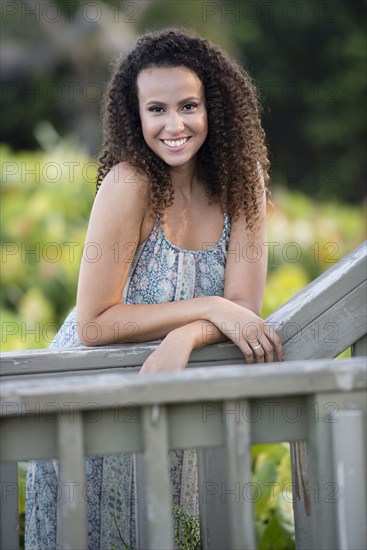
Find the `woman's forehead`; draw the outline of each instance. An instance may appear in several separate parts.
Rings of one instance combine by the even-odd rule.
[[[203,90],[203,84],[197,75],[193,71],[186,67],[182,66],[176,67],[150,67],[142,70],[139,74],[137,80],[138,89],[140,97],[153,94],[158,94],[168,96],[171,94],[192,94],[201,97]]]

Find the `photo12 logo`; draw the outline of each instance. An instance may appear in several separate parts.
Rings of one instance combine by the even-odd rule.
[[[205,23],[215,20],[224,23],[237,23],[244,21],[251,23],[262,21],[273,24],[283,22],[290,24],[296,24],[304,18],[312,18],[313,23],[335,23],[337,17],[340,11],[340,3],[336,0],[316,0],[305,3],[304,0],[282,1],[278,0],[238,1],[212,1],[202,2],[202,22]]]
[[[68,0],[66,2],[46,1],[13,0],[11,1],[6,0],[1,2],[1,20],[3,24],[13,20],[16,20],[26,24],[36,23],[40,24],[44,23],[49,24],[60,24],[81,22],[89,24],[94,24],[102,21],[118,23],[136,23],[139,21],[144,3],[131,1],[122,1],[109,3],[103,2]]]

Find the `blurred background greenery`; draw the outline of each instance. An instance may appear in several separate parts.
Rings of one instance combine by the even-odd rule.
[[[3,350],[47,347],[75,300],[78,270],[89,213],[93,202],[96,158],[101,141],[100,107],[113,60],[132,46],[138,33],[172,24],[189,26],[221,45],[249,69],[262,96],[263,118],[272,164],[273,209],[269,213],[269,274],[263,309],[265,316],[364,240],[365,146],[366,39],[364,35],[365,2],[338,0],[177,1],[151,0],[94,2],[61,0],[52,2],[34,0],[25,2],[3,2],[1,6],[3,26],[1,58],[3,69],[1,75],[3,116],[1,125],[3,290],[1,301]]]
[[[366,119],[366,73],[365,0],[271,0],[215,1],[183,0],[37,1],[2,1],[1,95],[2,115],[0,139],[2,168],[2,245],[1,344],[4,351],[47,347],[70,309],[74,306],[79,265],[90,211],[93,202],[97,155],[101,140],[100,107],[114,58],[132,46],[138,34],[173,24],[191,27],[220,45],[247,67],[259,89],[263,107],[262,118],[267,137],[272,165],[272,205],[268,215],[269,273],[262,313],[265,317],[365,239]],[[286,444],[274,446],[258,446],[253,450],[254,478],[260,483],[265,479],[281,483],[271,499],[258,499],[255,506],[260,549],[286,549],[294,547],[291,505],[284,488],[289,480],[289,454]],[[21,510],[24,513],[24,498],[20,498]]]

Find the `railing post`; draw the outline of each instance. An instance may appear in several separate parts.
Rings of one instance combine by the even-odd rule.
[[[223,483],[226,479],[226,473],[227,453],[225,447],[208,448],[198,449],[198,474],[199,496],[199,506],[201,529],[201,539],[203,550],[218,550],[222,548],[226,548],[228,544],[228,534],[229,526],[225,508],[225,504],[220,497],[220,484],[219,480]]]
[[[309,424],[309,450],[311,459],[310,464],[309,495],[311,500],[312,510],[312,517],[311,519],[313,539],[315,544],[313,547],[322,550],[334,550],[337,548],[336,541],[336,533],[337,527],[336,523],[334,498],[325,500],[325,491],[328,490],[337,492],[332,466],[333,458],[333,452],[331,432],[331,423],[325,423],[322,416],[316,420],[312,419],[310,413]],[[315,400],[321,410],[326,402],[323,395],[315,395]]]
[[[352,345],[352,356],[357,356],[355,357],[363,356],[367,356],[367,334],[363,336],[357,341]]]
[[[231,550],[254,550],[256,547],[256,542],[252,501],[245,492],[250,485],[252,476],[251,441],[251,425],[247,418],[243,416],[243,411],[248,410],[249,406],[249,400],[242,400],[240,401],[226,401],[224,404],[226,414],[225,418],[226,442],[228,458],[227,467],[227,476],[228,486],[230,491],[235,491],[234,495],[229,495],[229,504],[228,509],[229,513],[230,529],[229,538]]]
[[[364,436],[365,432],[363,414],[362,410],[343,410],[338,413],[338,423],[332,424],[333,462],[335,479],[338,487],[337,510],[337,536],[338,548],[345,550],[351,550],[367,548],[366,533],[366,519],[367,515],[365,491],[360,489],[366,487],[366,479],[364,457]]]
[[[200,513],[202,546],[204,550],[220,550],[224,548],[250,550],[256,548],[253,513],[251,499],[244,497],[243,493],[251,482],[251,425],[243,415],[243,410],[247,410],[246,400],[223,402],[220,413],[224,428],[226,446],[198,450],[199,509]]]
[[[144,460],[144,454],[140,452],[133,453],[134,483],[135,494],[134,496],[136,505],[135,510],[136,540],[137,548],[147,548],[148,544],[147,518],[146,499],[147,498],[146,491]]]
[[[316,393],[313,398],[309,397],[308,416],[309,451],[311,459],[309,493],[312,498],[312,520],[314,547],[323,550],[334,550],[339,547],[345,550],[366,548],[366,467],[365,463],[366,449],[365,423],[366,417],[366,400],[365,387],[351,389],[352,373],[345,372],[338,380],[338,384],[344,388],[343,392]]]
[[[169,478],[168,453],[168,428],[166,407],[159,405],[143,406],[142,416],[143,420],[144,452],[144,466],[146,486],[146,497],[148,540],[147,550],[170,550],[174,548],[173,533],[173,523],[171,501],[171,494]]]
[[[87,514],[85,466],[83,429],[83,420],[81,412],[74,411],[71,419],[67,413],[62,413],[58,421],[58,445],[59,467],[59,489],[61,493],[58,512],[60,519],[61,531],[58,535],[58,542],[64,550],[84,550],[88,548],[87,535]]]
[[[18,467],[17,463],[1,463],[0,468],[1,500],[0,505],[0,527],[0,548],[8,550],[19,550],[19,530],[18,507]]]

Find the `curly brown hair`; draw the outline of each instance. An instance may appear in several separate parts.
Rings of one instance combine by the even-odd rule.
[[[146,34],[138,39],[135,47],[125,56],[118,58],[107,92],[103,108],[103,121],[104,139],[99,159],[96,190],[98,190],[104,177],[112,167],[122,161],[128,161],[134,168],[148,175],[150,188],[150,198],[153,214],[160,215],[172,203],[174,195],[169,166],[150,149],[144,140],[139,113],[137,78],[142,69],[154,67],[170,67],[185,66],[194,72],[203,83],[208,120],[208,135],[197,155],[197,165],[200,176],[206,184],[206,191],[209,201],[218,204],[234,220],[242,213],[246,214],[247,227],[252,230],[259,217],[259,200],[263,193],[262,174],[267,191],[269,163],[265,141],[265,134],[261,126],[260,115],[260,104],[256,89],[248,73],[217,46],[187,30],[170,28],[162,31]]]

